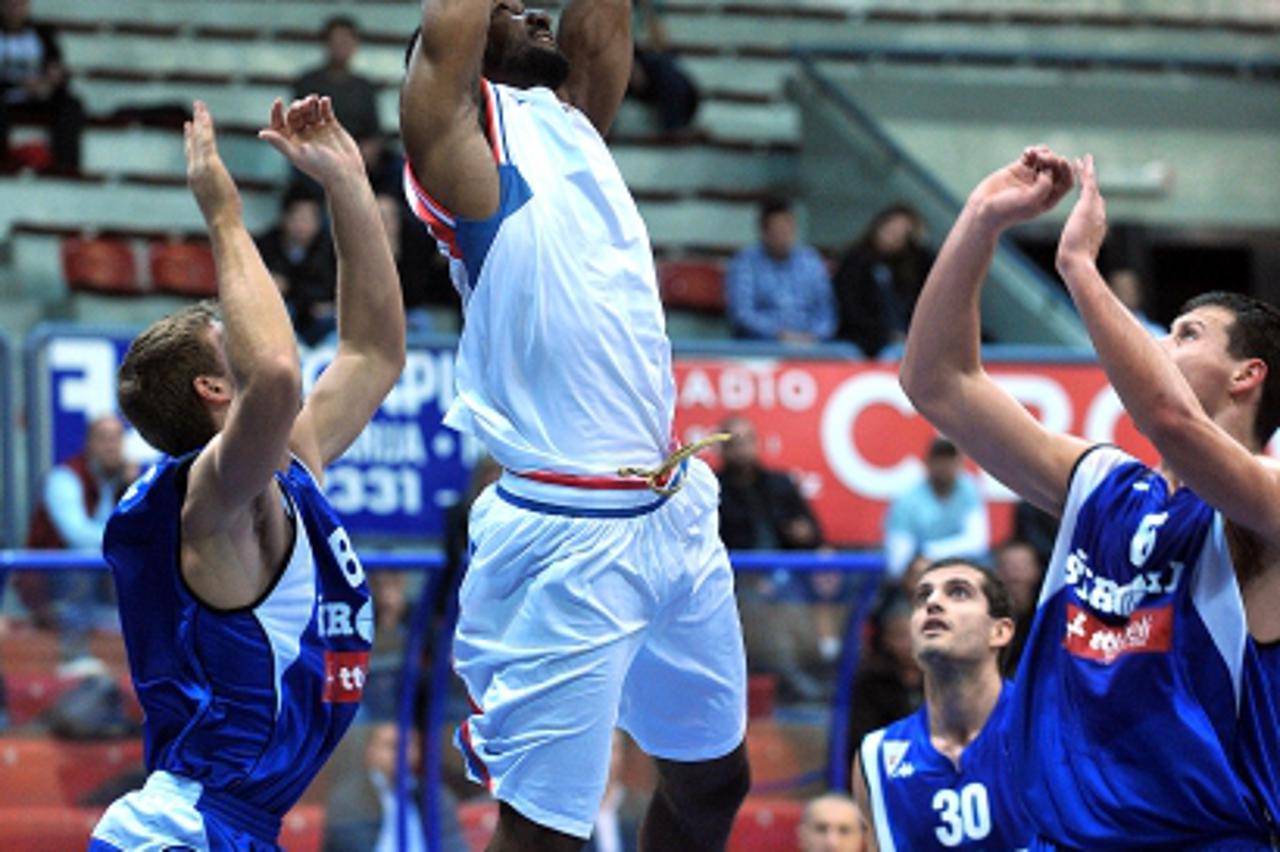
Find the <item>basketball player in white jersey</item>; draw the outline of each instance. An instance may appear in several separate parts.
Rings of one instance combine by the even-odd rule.
[[[749,781],[745,750],[745,667],[731,571],[717,529],[717,483],[704,464],[672,446],[674,394],[670,352],[646,228],[602,139],[622,100],[633,56],[628,0],[570,0],[556,35],[547,16],[513,0],[425,0],[421,29],[411,47],[401,106],[408,201],[447,255],[466,313],[456,369],[457,395],[445,422],[478,437],[506,471],[476,502],[471,516],[471,556],[454,656],[475,708],[457,736],[471,776],[501,800],[500,822],[490,850],[578,850],[589,835],[606,782],[613,727],[623,727],[658,762],[660,781],[640,834],[643,849],[722,849]]]

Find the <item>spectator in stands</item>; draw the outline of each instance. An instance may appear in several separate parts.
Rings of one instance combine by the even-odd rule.
[[[994,572],[1004,584],[1011,600],[1013,617],[1015,622],[1015,632],[1006,652],[1003,662],[1005,672],[1011,674],[1016,668],[1034,616],[1044,574],[1044,565],[1033,546],[1028,542],[1012,538],[998,547],[994,555]]]
[[[287,191],[282,201],[280,222],[256,240],[263,261],[279,285],[299,339],[312,347],[320,342],[336,328],[335,294],[336,290],[336,258],[331,241],[323,225],[321,203],[296,185]]]
[[[11,170],[19,164],[10,156],[8,142],[11,125],[19,123],[39,124],[47,127],[50,134],[54,171],[69,173],[78,172],[80,164],[80,142],[85,118],[82,104],[69,91],[69,75],[53,27],[33,23],[30,19],[30,0],[0,0],[0,171]]]
[[[615,728],[606,790],[595,821],[590,839],[581,852],[638,852],[640,827],[650,798],[627,786],[624,776],[624,771],[629,748],[626,736]]]
[[[854,343],[868,356],[875,357],[886,345],[903,342],[915,304],[934,256],[923,244],[923,224],[917,212],[907,204],[896,204],[877,213],[861,236],[844,254],[832,280],[839,313],[838,338]]]
[[[923,676],[913,654],[911,632],[911,602],[907,594],[898,586],[891,585],[870,618],[870,638],[867,651],[854,677],[853,698],[849,721],[849,750],[844,765],[851,765],[859,743],[866,734],[913,712],[923,700]]]
[[[824,544],[817,518],[789,475],[762,466],[755,426],[744,416],[726,418],[720,429],[731,437],[720,445],[721,465],[718,474],[721,488],[720,535],[729,550],[813,550]],[[738,587],[749,666],[755,671],[777,673],[786,697],[806,701],[821,700],[825,690],[805,669],[804,658],[820,652],[821,638],[809,611],[810,585],[781,571],[772,575],[756,574],[739,579]]]
[[[1059,521],[1055,516],[1024,500],[1019,500],[1015,506],[1014,511],[1012,538],[1025,542],[1033,548],[1041,565],[1048,565],[1055,544],[1059,527]]]
[[[1119,300],[1154,337],[1162,337],[1169,333],[1167,328],[1149,318],[1145,311],[1146,289],[1140,276],[1133,269],[1121,268],[1113,271],[1107,278],[1107,283]]]
[[[382,137],[382,127],[378,111],[376,86],[367,78],[355,72],[351,66],[360,45],[360,34],[357,23],[350,17],[340,15],[329,18],[323,26],[322,34],[325,44],[325,60],[323,64],[300,75],[294,82],[293,93],[295,98],[318,94],[330,97],[338,119],[362,148],[367,140]]]
[[[866,848],[866,828],[862,814],[851,796],[842,792],[827,792],[811,800],[806,804],[800,824],[797,829],[799,852],[863,852]]]
[[[797,343],[809,343],[830,339],[836,328],[836,315],[831,286],[823,259],[812,246],[797,244],[796,218],[789,202],[775,197],[762,203],[759,215],[760,242],[742,250],[730,262],[726,276],[726,294],[729,317],[735,334],[742,338]]]
[[[362,757],[362,771],[342,773],[329,793],[323,849],[327,852],[427,852],[425,820],[419,807],[420,798],[414,781],[409,788],[406,844],[398,845],[398,805],[396,793],[396,759],[400,732],[395,722],[385,721],[367,727]],[[468,846],[457,819],[456,802],[447,790],[442,790],[441,810],[442,848],[445,852],[467,852]],[[420,764],[420,739],[415,732],[409,742],[407,759],[411,778],[416,777]]]
[[[902,494],[891,503],[884,522],[884,539],[886,570],[891,578],[900,578],[915,555],[922,555],[933,561],[946,558],[986,559],[990,540],[988,515],[974,479],[962,471],[962,460],[955,445],[945,438],[936,438],[929,447],[925,459],[926,477],[921,483]]]
[[[637,18],[634,60],[627,94],[655,108],[661,130],[664,135],[678,137],[691,126],[700,101],[700,94],[694,82],[676,60],[655,0],[636,0],[634,5]]]
[[[431,306],[456,307],[458,303],[456,291],[451,284],[448,262],[442,253],[438,251],[426,231],[411,213],[400,197],[379,192],[377,200],[384,225],[392,248],[400,278],[406,315],[407,330],[411,335],[433,330],[434,323],[429,310]]]
[[[43,492],[32,514],[26,544],[30,549],[60,549],[97,552],[101,548],[103,532],[114,507],[139,471],[124,453],[124,425],[115,414],[104,414],[89,421],[83,450],[54,467],[46,476]],[[114,621],[114,605],[109,578],[102,572],[53,572],[49,576],[29,574],[16,582],[20,594],[38,625],[61,628],[62,656],[68,661],[87,655],[87,637],[100,609]]]

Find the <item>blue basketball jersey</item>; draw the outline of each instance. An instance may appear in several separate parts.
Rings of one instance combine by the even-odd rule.
[[[1002,749],[1000,734],[1010,706],[1011,687],[1007,683],[980,734],[963,750],[958,766],[935,749],[929,736],[927,707],[865,736],[859,753],[875,825],[876,841],[881,852],[897,850],[1013,850],[1026,848],[1033,832],[1014,787]]]
[[[1269,848],[1270,818],[1280,804],[1280,663],[1276,648],[1260,646],[1251,639],[1221,516],[1187,487],[1171,492],[1163,476],[1115,448],[1097,447],[1084,455],[1073,473],[1057,542],[1019,671],[1008,731],[1009,754],[1031,818],[1042,840],[1065,847]]]
[[[218,610],[198,602],[185,583],[179,567],[180,516],[193,454],[178,459],[164,458],[129,490],[106,527],[103,549],[117,584],[121,621],[134,685],[145,714],[145,751],[148,771],[162,770],[203,784],[204,794],[196,809],[213,811],[221,803],[278,819],[298,800],[353,720],[362,692],[373,635],[372,606],[364,573],[344,530],[309,471],[296,460],[276,476],[294,523],[294,542],[283,570],[258,602],[240,609]]]

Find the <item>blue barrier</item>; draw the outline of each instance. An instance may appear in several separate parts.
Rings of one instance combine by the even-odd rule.
[[[10,345],[7,337],[0,331],[0,492],[4,495],[0,502],[0,545],[9,546],[18,542],[15,521],[16,485],[13,474],[13,458],[12,433],[13,419],[12,415]]]
[[[422,717],[423,731],[436,732],[442,727],[450,666],[452,636],[457,618],[457,592],[463,572],[448,572],[444,554],[432,551],[412,552],[367,552],[360,555],[366,571],[429,571],[405,647],[400,690],[398,720],[402,734],[411,728],[413,702],[421,676],[421,662],[425,651],[430,653],[429,690]],[[851,601],[831,711],[826,772],[809,773],[770,788],[781,789],[804,785],[825,776],[829,789],[842,789],[847,783],[848,720],[853,700],[854,673],[859,659],[861,627],[873,603],[884,561],[880,553],[837,552],[829,553],[755,551],[730,554],[735,572],[758,573],[782,570],[794,573],[843,572],[864,576]],[[9,570],[105,570],[107,566],[99,554],[58,551],[0,550],[0,605],[3,601],[3,577]],[[423,782],[420,789],[422,813],[427,817],[428,849],[439,849],[441,828],[439,816],[442,753],[438,735],[427,735],[422,742]],[[408,736],[399,737],[396,786],[401,802],[408,794]],[[406,848],[407,808],[399,808],[398,848]]]

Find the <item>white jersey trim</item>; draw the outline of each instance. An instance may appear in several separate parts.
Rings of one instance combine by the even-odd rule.
[[[1233,687],[1237,712],[1239,712],[1242,695],[1242,675],[1244,655],[1248,637],[1246,615],[1225,535],[1224,521],[1220,513],[1215,512],[1211,531],[1202,549],[1197,561],[1192,592],[1193,603],[1229,671]]]
[[[872,815],[878,848],[882,852],[895,852],[896,848],[894,841],[885,803],[881,767],[881,745],[885,732],[883,728],[866,734],[860,747],[862,768],[872,809]]]
[[[253,613],[270,645],[273,659],[277,719],[281,711],[283,699],[282,679],[285,671],[300,656],[302,635],[313,617],[316,599],[314,558],[303,516],[293,499],[285,492],[287,499],[293,504],[294,528],[294,544],[290,558],[278,583],[264,602],[254,609]]]

